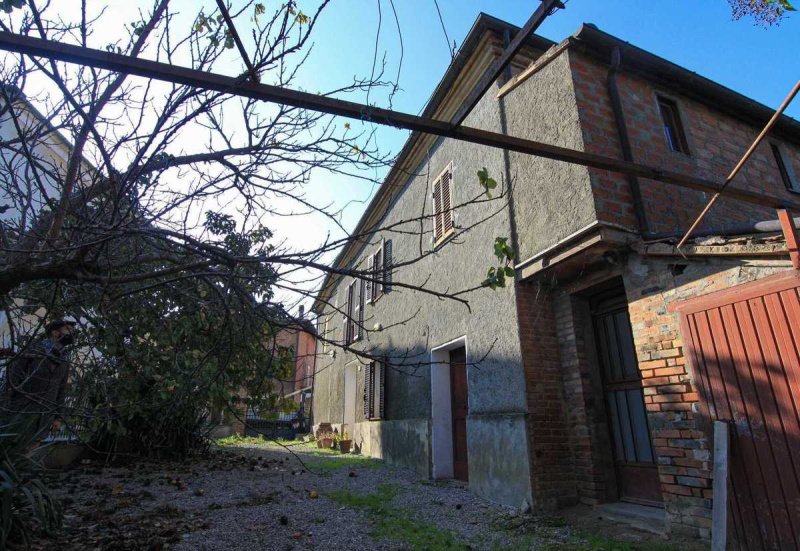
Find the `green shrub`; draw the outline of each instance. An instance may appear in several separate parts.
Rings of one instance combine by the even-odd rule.
[[[2,511],[0,527],[0,549],[4,549],[10,544],[18,544],[29,545],[31,537],[38,530],[51,535],[62,526],[63,515],[61,504],[43,482],[38,478],[44,470],[41,464],[32,457],[34,451],[39,452],[44,446],[35,447],[45,432],[38,428],[38,418],[17,416],[0,424],[0,507]]]

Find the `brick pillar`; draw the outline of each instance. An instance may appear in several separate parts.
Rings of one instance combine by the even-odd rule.
[[[560,360],[551,295],[548,290],[534,283],[520,283],[516,287],[522,357],[526,382],[528,412],[528,432],[533,500],[533,508],[538,511],[547,511],[577,502],[573,460],[564,408]]]
[[[617,495],[611,443],[608,432],[600,370],[597,360],[592,320],[587,301],[565,294],[554,296],[554,310],[561,362],[566,414],[574,463],[578,497],[582,502],[591,504],[616,500]]]
[[[654,271],[645,281],[626,282],[626,290],[630,299],[629,309],[644,391],[644,396],[659,473],[669,528],[674,533],[710,539],[712,492],[711,452],[708,436],[700,428],[696,408],[699,397],[692,383],[679,330],[677,314],[667,312],[665,304],[673,295],[654,291],[659,287],[669,289],[664,271]],[[697,280],[696,285],[712,284],[718,275]]]

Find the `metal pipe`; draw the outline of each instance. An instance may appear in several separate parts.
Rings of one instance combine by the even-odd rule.
[[[499,57],[486,70],[479,81],[450,120],[451,126],[459,127],[496,80],[501,76],[505,68],[519,52],[528,38],[532,35],[545,19],[557,9],[564,9],[564,4],[559,0],[542,0],[539,6]]]
[[[755,150],[760,144],[794,98],[800,91],[800,79],[798,81],[783,102],[770,119],[764,128],[740,160],[733,169],[721,187],[714,195],[682,238],[676,247],[679,249],[691,235],[719,198],[723,192],[736,176]]]
[[[776,233],[782,231],[781,221],[777,220],[766,220],[753,223],[744,223],[721,228],[701,230],[693,233],[691,237],[728,236],[734,236],[761,233]],[[657,241],[678,238],[684,235],[683,231],[650,233],[643,236],[646,241]],[[795,226],[800,226],[800,216],[794,219]]]
[[[633,162],[634,160],[627,127],[616,77],[618,71],[621,65],[621,51],[619,47],[615,47],[612,53],[612,57],[607,77],[607,87],[617,130],[623,157],[627,161]],[[641,234],[647,234],[649,229],[643,204],[639,181],[636,175],[627,174],[626,178],[628,182],[632,198],[638,228]]]
[[[32,56],[37,56],[194,87],[331,114],[398,128],[402,128],[541,157],[654,180],[704,192],[718,192],[721,186],[718,182],[632,162],[465,126],[454,127],[448,122],[276,86],[251,82],[247,80],[94,49],[0,31],[0,49]],[[727,196],[745,202],[777,209],[781,207],[800,212],[800,202],[743,189],[727,189]]]

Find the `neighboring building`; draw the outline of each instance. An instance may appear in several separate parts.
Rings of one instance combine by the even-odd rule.
[[[231,423],[233,432],[240,434],[265,435],[285,434],[287,430],[304,433],[309,431],[312,423],[313,405],[313,385],[316,356],[316,331],[312,322],[307,319],[302,319],[302,310],[300,321],[291,320],[286,327],[279,329],[274,341],[275,346],[291,351],[293,366],[289,377],[272,380],[272,389],[279,401],[287,401],[293,404],[292,410],[280,406],[276,411],[266,412],[248,408]]]
[[[3,235],[15,237],[20,228],[30,229],[45,208],[60,197],[60,188],[55,180],[66,171],[69,156],[72,146],[60,131],[14,86],[0,84],[0,225]],[[45,308],[37,304],[25,304],[23,300],[15,297],[13,306],[8,304],[0,305],[0,348],[10,355],[13,343],[19,345],[20,336],[30,335],[39,328],[46,314]],[[96,169],[84,158],[80,175],[92,175]],[[7,318],[11,310],[12,324]],[[5,251],[4,255],[14,254]]]
[[[679,255],[673,245],[710,198],[706,193],[542,158],[413,133],[354,232],[360,234],[382,226],[393,228],[350,243],[334,262],[337,269],[383,267],[374,272],[388,288],[330,274],[315,302],[322,338],[387,358],[391,368],[359,360],[353,353],[322,344],[314,384],[314,421],[345,425],[360,452],[409,466],[428,477],[467,479],[472,492],[514,507],[528,501],[539,512],[582,502],[591,504],[621,500],[665,508],[666,529],[673,533],[710,538],[712,500],[710,419],[734,420],[731,504],[736,538],[781,547],[790,541],[800,512],[800,437],[799,279],[790,262],[782,233],[759,234],[753,222],[776,219],[776,211],[722,198],[705,219],[699,232],[720,237],[692,240]],[[722,182],[772,114],[767,107],[587,25],[558,45],[534,35],[500,87],[489,90],[466,120],[465,125],[623,159],[619,127],[627,133],[633,161]],[[503,46],[503,35],[518,29],[482,14],[422,114],[447,121]],[[738,177],[733,186],[796,200],[800,187],[800,123],[783,116]],[[398,285],[426,285],[438,291],[466,289],[481,282],[495,261],[493,243],[507,235],[516,253],[516,279],[504,289],[470,292],[470,308]],[[508,203],[471,203],[480,190],[476,173],[484,166],[495,180],[513,184]],[[427,214],[424,239],[418,236],[419,221],[390,226],[422,215]],[[488,221],[463,233],[491,210],[500,211]],[[622,65],[611,66],[618,48]]]

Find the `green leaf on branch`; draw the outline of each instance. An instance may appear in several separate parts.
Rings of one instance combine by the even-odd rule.
[[[497,237],[494,244],[494,254],[502,264],[501,266],[493,267],[488,268],[487,277],[482,283],[482,286],[494,289],[506,287],[506,279],[515,277],[515,273],[511,264],[514,258],[514,250],[508,243],[508,238],[502,237]]]
[[[490,177],[487,169],[488,168],[484,167],[480,170],[476,172],[478,176],[480,185],[484,188],[486,195],[491,198],[491,190],[496,188],[497,184],[496,180]]]

